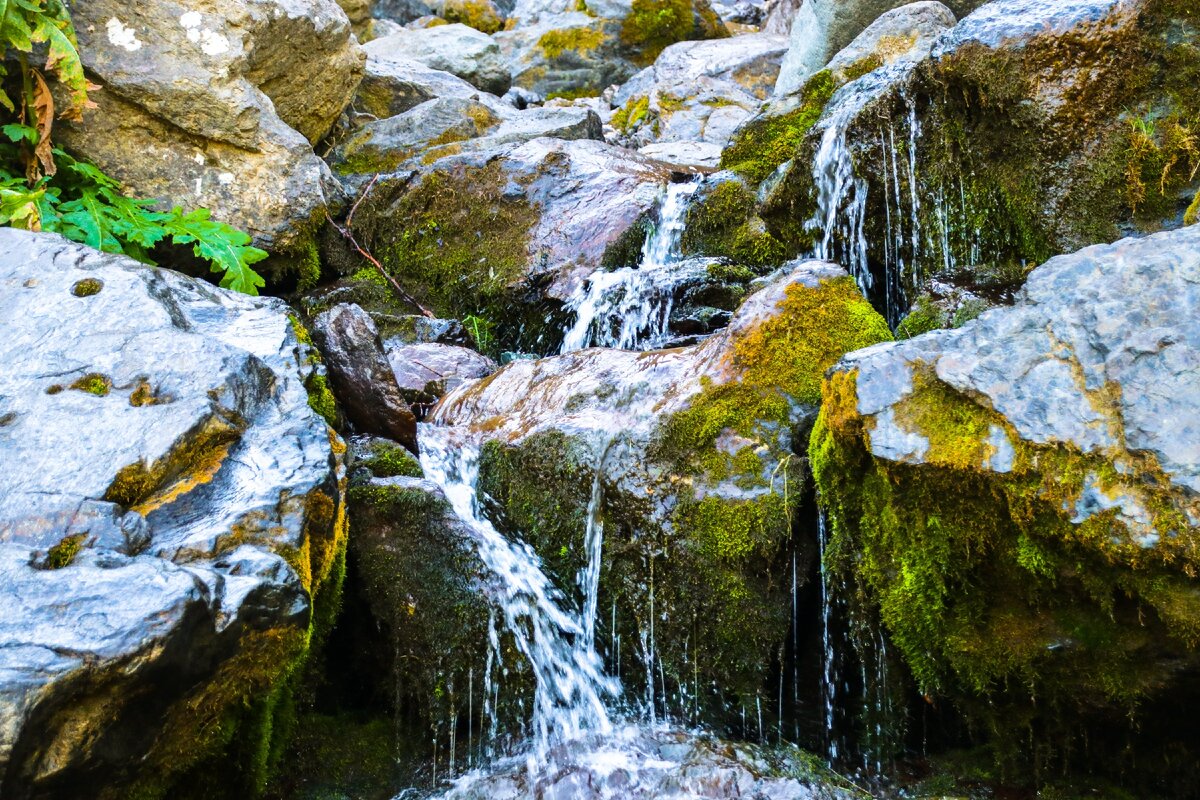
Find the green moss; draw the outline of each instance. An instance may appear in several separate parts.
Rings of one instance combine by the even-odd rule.
[[[418,478],[423,477],[423,471],[417,458],[402,446],[396,443],[384,440],[379,440],[372,443],[366,456],[359,459],[357,463],[371,471],[376,477],[383,478],[401,476]]]
[[[1193,200],[1185,213],[1184,220],[1185,225],[1194,225],[1200,222],[1200,190],[1198,190]]]
[[[379,187],[368,198],[360,217],[373,217],[375,227],[364,231],[368,246],[409,293],[442,316],[460,318],[470,313],[495,316],[486,312],[495,305],[503,312],[511,311],[506,301],[512,288],[524,279],[530,262],[528,243],[540,212],[517,190],[523,179],[512,181],[499,160],[480,167],[460,163],[430,171],[414,184],[406,180]],[[391,220],[404,220],[402,225],[391,224]],[[388,204],[385,211],[377,204]]]
[[[623,107],[614,112],[611,122],[614,128],[623,133],[627,133],[636,128],[646,119],[649,111],[649,96],[641,96],[627,102]]]
[[[1088,714],[1108,708],[1118,717],[1134,713],[1141,699],[1156,693],[1181,659],[1196,659],[1197,627],[1190,621],[1197,601],[1193,580],[1197,565],[1180,497],[1151,459],[1135,453],[1083,454],[1062,446],[1038,446],[1021,441],[1001,416],[941,383],[927,366],[915,366],[912,392],[895,410],[897,424],[929,441],[925,463],[918,466],[872,458],[868,446],[873,422],[858,415],[854,372],[836,372],[824,383],[824,403],[810,441],[810,461],[833,527],[825,564],[836,582],[843,582],[861,626],[876,618],[903,656],[922,694],[950,699],[979,732],[984,732],[1002,763],[1044,764],[1068,750]],[[1088,483],[1110,496],[1118,492],[1140,498],[1163,539],[1151,549],[1139,545],[1112,512],[1097,513],[1078,525],[1070,521]],[[1015,450],[1012,469],[1002,474],[984,467],[995,451],[991,438],[997,429],[1007,435]]]
[[[90,373],[73,382],[69,387],[70,389],[87,393],[100,397],[108,396],[112,388],[112,382],[110,378],[100,373]]]
[[[808,132],[817,121],[832,96],[835,86],[831,72],[824,70],[811,77],[801,92],[799,107],[785,114],[757,118],[743,127],[722,154],[721,167],[735,171],[755,183],[763,181],[785,162],[796,156]]]
[[[685,254],[725,257],[740,265],[765,271],[786,261],[791,254],[788,248],[769,233],[755,214],[756,203],[753,194],[743,185],[735,181],[727,181],[719,184],[689,208],[684,232],[681,238],[681,248]]]
[[[946,317],[946,313],[936,305],[935,301],[927,294],[922,294],[917,298],[913,308],[897,327],[895,336],[899,340],[905,340],[931,331],[948,327],[950,322]]]
[[[305,382],[305,387],[308,394],[308,405],[332,427],[337,427],[338,421],[338,411],[336,399],[328,385],[326,377],[314,371]]]
[[[605,43],[606,39],[605,34],[600,30],[588,27],[575,27],[577,28],[556,29],[548,31],[539,38],[537,45],[547,59],[557,59],[565,53],[585,54],[594,51]]]
[[[77,281],[73,284],[71,290],[72,294],[77,297],[89,297],[98,294],[102,289],[104,285],[103,281],[92,278],[88,278]]]
[[[669,45],[692,37],[695,25],[691,0],[633,0],[631,9],[622,22],[620,36],[621,42],[634,51],[634,61],[640,66],[648,66]]]
[[[502,29],[504,23],[494,6],[485,0],[451,0],[443,4],[441,16],[448,22],[464,24],[475,29],[488,34],[493,34]]]
[[[49,549],[45,561],[45,568],[53,570],[65,568],[73,562],[79,552],[86,537],[86,534],[75,534],[63,538],[60,542]]]

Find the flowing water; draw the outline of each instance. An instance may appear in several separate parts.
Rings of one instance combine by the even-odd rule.
[[[620,695],[617,681],[606,674],[594,647],[596,596],[598,591],[602,528],[589,523],[589,561],[583,576],[584,601],[581,611],[575,609],[542,570],[540,558],[526,542],[505,537],[488,520],[481,507],[477,491],[480,449],[478,443],[457,438],[450,427],[422,424],[420,432],[421,463],[426,476],[438,484],[470,534],[477,554],[493,577],[491,599],[503,621],[505,633],[510,635],[533,671],[536,683],[531,725],[533,735],[528,758],[531,765],[545,763],[552,746],[592,733],[604,734],[613,730],[607,703]],[[489,654],[489,675],[501,660],[499,633],[493,623],[490,637],[493,652]],[[483,710],[495,731],[495,700]],[[593,506],[598,506],[599,481],[593,491]]]
[[[649,233],[643,245],[640,266],[593,273],[567,301],[567,309],[575,315],[575,322],[565,335],[561,352],[566,353],[594,346],[644,350],[662,347],[671,337],[668,329],[675,295],[680,285],[693,277],[690,271],[674,269],[680,262],[679,248],[689,202],[702,183],[698,180],[669,184],[659,210],[659,222]]]

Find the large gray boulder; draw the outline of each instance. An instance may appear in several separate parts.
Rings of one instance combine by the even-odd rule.
[[[352,104],[352,112],[365,118],[381,120],[403,113],[429,100],[444,98],[472,99],[483,104],[496,115],[512,110],[511,105],[448,72],[430,67],[389,46],[380,47],[369,41],[364,48],[368,55],[364,75]]]
[[[448,72],[461,78],[482,90],[498,96],[503,95],[511,84],[509,71],[499,47],[488,35],[460,23],[416,29],[405,29],[368,43],[370,52],[388,56],[399,56],[417,61],[431,68]]]
[[[1130,710],[1156,699],[1171,704],[1200,668],[1194,620],[1200,597],[1195,579],[1200,532],[1200,325],[1200,226],[1057,256],[1033,271],[1013,307],[993,309],[963,327],[851,354],[831,374],[811,452],[818,482],[835,527],[827,564],[840,565],[851,598],[860,598],[859,619],[878,619],[909,664],[922,693],[955,701],[978,729],[1030,744],[1026,755],[1067,746],[1071,734],[1096,723],[1136,731],[1128,741],[1117,735],[1097,747],[1114,772],[1134,765],[1158,774],[1160,753],[1174,751],[1171,712],[1130,717]],[[1049,731],[1022,740],[1017,731],[1039,730],[1042,720],[1053,721]],[[919,614],[908,612],[913,597],[928,598]]]
[[[83,63],[102,90],[92,93],[98,107],[85,112],[82,123],[63,126],[58,132],[64,144],[119,179],[131,193],[186,207],[210,207],[218,218],[250,231],[259,245],[275,251],[302,251],[335,186],[309,144],[322,138],[354,94],[364,61],[344,12],[331,0],[244,0],[220,5],[202,0],[132,6],[113,0],[88,0],[71,6]]]
[[[800,88],[809,77],[823,68],[835,54],[845,47],[887,12],[908,5],[901,0],[803,0],[796,9],[790,28],[790,47],[783,63],[777,88],[777,94],[790,93]],[[952,13],[965,14],[984,4],[984,0],[959,0],[950,4]],[[911,9],[903,13],[905,18],[914,18],[928,12]],[[924,7],[930,3],[916,3],[910,5]],[[940,17],[941,11],[934,11]]]
[[[58,236],[3,229],[0,233],[0,307],[38,311],[0,317],[0,353],[6,376],[0,399],[0,501],[0,794],[7,798],[88,796],[114,798],[169,792],[176,778],[210,759],[227,759],[226,747],[268,748],[273,696],[306,653],[315,615],[327,612],[345,542],[341,443],[309,406],[306,385],[316,370],[281,301],[236,294],[187,277],[67,242]],[[223,760],[220,784],[254,780]]]
[[[467,381],[486,377],[498,369],[498,365],[490,358],[466,347],[430,342],[408,343],[401,338],[385,342],[385,351],[398,385],[410,403],[426,408],[430,407],[449,391]]]
[[[570,587],[587,558],[583,534],[595,523],[605,530],[599,608],[614,607],[621,640],[635,643],[655,617],[655,643],[649,653],[604,642],[629,693],[670,696],[682,689],[709,722],[727,721],[738,697],[753,697],[788,628],[790,596],[785,586],[768,578],[790,560],[790,525],[804,482],[797,457],[815,412],[820,375],[845,352],[888,338],[888,330],[841,269],[825,262],[795,263],[744,302],[726,329],[693,346],[647,352],[592,348],[534,361],[515,361],[488,378],[453,390],[433,411],[435,422],[455,427],[447,436],[482,447],[479,487],[494,501],[499,523],[533,545],[560,587]],[[704,620],[705,636],[693,638],[695,620]]]

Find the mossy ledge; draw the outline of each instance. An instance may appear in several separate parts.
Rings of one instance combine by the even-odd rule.
[[[1183,498],[1149,456],[1137,453],[1084,454],[1065,446],[1042,446],[1023,442],[999,414],[941,383],[927,365],[913,364],[913,393],[893,409],[900,427],[925,436],[929,444],[923,465],[905,464],[873,457],[869,444],[875,420],[859,415],[854,369],[835,370],[823,384],[823,406],[810,440],[810,461],[832,529],[825,565],[850,602],[861,640],[880,624],[902,654],[919,691],[935,704],[949,700],[1010,779],[1022,780],[1067,766],[1079,755],[1108,775],[1178,776],[1182,768],[1166,747],[1139,745],[1140,705],[1163,698],[1162,691],[1200,668],[1200,593],[1196,588],[1200,532],[1188,525]],[[1072,521],[1087,485],[1139,497],[1161,538],[1153,547],[1137,540],[1111,509]],[[1011,471],[986,468],[996,453],[996,429],[1015,443]]]

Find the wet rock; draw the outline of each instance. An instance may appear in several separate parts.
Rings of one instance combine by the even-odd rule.
[[[787,49],[786,37],[765,34],[749,34],[726,39],[677,43],[665,49],[651,66],[640,72],[618,91],[615,103],[622,106],[629,99],[649,93],[655,85],[668,91],[673,87],[681,87],[705,77],[734,82],[739,88],[761,100],[769,97],[776,82],[781,61]]]
[[[420,62],[431,68],[448,72],[487,92],[499,96],[505,94],[512,82],[499,47],[488,35],[462,24],[450,24],[421,29],[407,29],[370,42],[372,52],[396,55]]]
[[[39,314],[8,314],[0,322],[0,349],[7,376],[0,403],[0,461],[23,466],[0,474],[0,792],[6,798],[93,796],[106,799],[172,791],[180,776],[202,770],[232,792],[254,780],[229,753],[269,748],[274,696],[285,696],[284,679],[304,660],[310,636],[338,587],[345,542],[341,444],[310,407],[306,386],[315,373],[310,355],[280,300],[238,295],[164,269],[155,269],[48,235],[0,229],[0,304],[9,309],[38,308]]]
[[[84,66],[104,90],[93,94],[98,107],[87,112],[83,121],[57,130],[63,143],[120,180],[131,193],[185,206],[211,208],[217,217],[250,231],[259,245],[278,251],[302,251],[310,242],[314,221],[337,190],[308,143],[322,138],[350,100],[362,72],[362,53],[354,41],[346,15],[332,0],[311,0],[289,5],[269,0],[240,0],[214,14],[207,3],[191,2],[165,7],[90,0],[72,8]]]
[[[385,38],[369,42],[364,48],[368,55],[364,76],[354,100],[353,108],[365,120],[373,119],[381,120],[401,114],[431,99],[452,98],[473,100],[484,105],[494,114],[503,114],[506,108],[496,97],[479,89],[456,75],[426,65],[387,44]],[[376,45],[377,41],[385,42],[383,46]]]
[[[818,244],[851,266],[894,324],[934,271],[967,271],[993,282],[1019,284],[1027,266],[1098,241],[1112,241],[1123,232],[1177,227],[1196,189],[1195,162],[1172,145],[1180,123],[1200,112],[1200,94],[1179,66],[1197,59],[1196,46],[1170,32],[1192,24],[1159,0],[1027,4],[1002,0],[973,13],[937,41],[927,60],[882,67],[841,88],[782,174],[771,179],[762,215],[773,232],[801,250]],[[857,178],[834,187],[835,177],[849,168]],[[1152,107],[1160,120],[1148,129],[1140,122]],[[824,242],[813,240],[814,229],[833,228]],[[795,222],[826,219],[804,229]]]
[[[899,7],[882,15],[848,45],[840,51],[826,65],[837,81],[844,82],[881,66],[904,61],[916,61],[928,56],[937,37],[955,26],[957,21],[950,9],[935,0],[928,0]],[[799,86],[787,86],[782,79],[777,91],[785,93]]]
[[[1170,711],[1138,715],[1137,732],[1123,739],[1129,708],[1171,698],[1200,668],[1191,619],[1197,600],[1194,558],[1200,535],[1200,331],[1190,322],[1200,304],[1200,229],[1193,227],[1056,257],[1033,271],[1013,307],[993,309],[955,331],[939,331],[849,355],[829,376],[810,452],[821,493],[834,519],[829,556],[866,602],[859,612],[879,620],[906,659],[921,692],[953,701],[972,723],[1002,739],[1032,726],[1039,731],[1018,750],[1027,759],[1066,747],[1078,731],[1104,728],[1114,734],[1094,743],[1088,759],[1116,772],[1131,767],[1131,758],[1160,781],[1168,767],[1156,755],[1182,745]],[[911,597],[939,598],[912,607]]]
[[[520,145],[451,155],[380,181],[359,207],[354,226],[361,240],[415,296],[443,316],[481,315],[500,325],[497,330],[517,331],[523,322],[526,334],[536,337],[547,325],[549,309],[537,306],[536,297],[566,298],[579,280],[601,266],[609,249],[618,245],[644,216],[654,210],[671,170],[665,165],[595,141],[565,141],[542,138]],[[525,320],[512,320],[514,310],[528,314]],[[515,299],[534,297],[524,305]],[[638,247],[645,234],[636,232]]]
[[[719,165],[723,149],[720,144],[687,141],[648,144],[638,149],[639,154],[682,168],[714,169]]]
[[[445,394],[465,381],[486,377],[500,368],[493,360],[469,348],[437,343],[409,343],[390,339],[384,346],[386,354],[402,394],[411,405],[429,408]]]
[[[582,543],[597,470],[603,499],[598,509],[606,534],[599,608],[613,607],[622,640],[631,643],[648,627],[649,573],[653,569],[656,643],[652,658],[661,674],[646,685],[644,654],[622,648],[618,673],[633,697],[645,690],[667,698],[682,690],[705,720],[716,721],[762,685],[768,663],[788,630],[790,595],[764,577],[791,553],[790,525],[804,480],[794,453],[813,417],[820,374],[846,351],[887,338],[886,328],[838,267],[819,263],[799,264],[745,302],[728,327],[697,346],[644,353],[593,348],[542,360],[513,362],[489,378],[453,391],[435,410],[434,419],[484,441],[480,486],[499,508],[501,522],[533,545],[561,587],[574,592],[574,577],[586,559]],[[696,640],[691,633],[695,620],[705,619],[705,635]]]
[[[389,437],[416,451],[416,419],[401,393],[383,350],[377,329],[369,314],[357,305],[341,304],[319,314],[312,322],[312,335],[323,356],[334,392],[354,427],[360,431]]]
[[[373,0],[374,15],[383,20],[403,25],[424,16],[428,16],[434,13],[434,8],[424,0]]]

